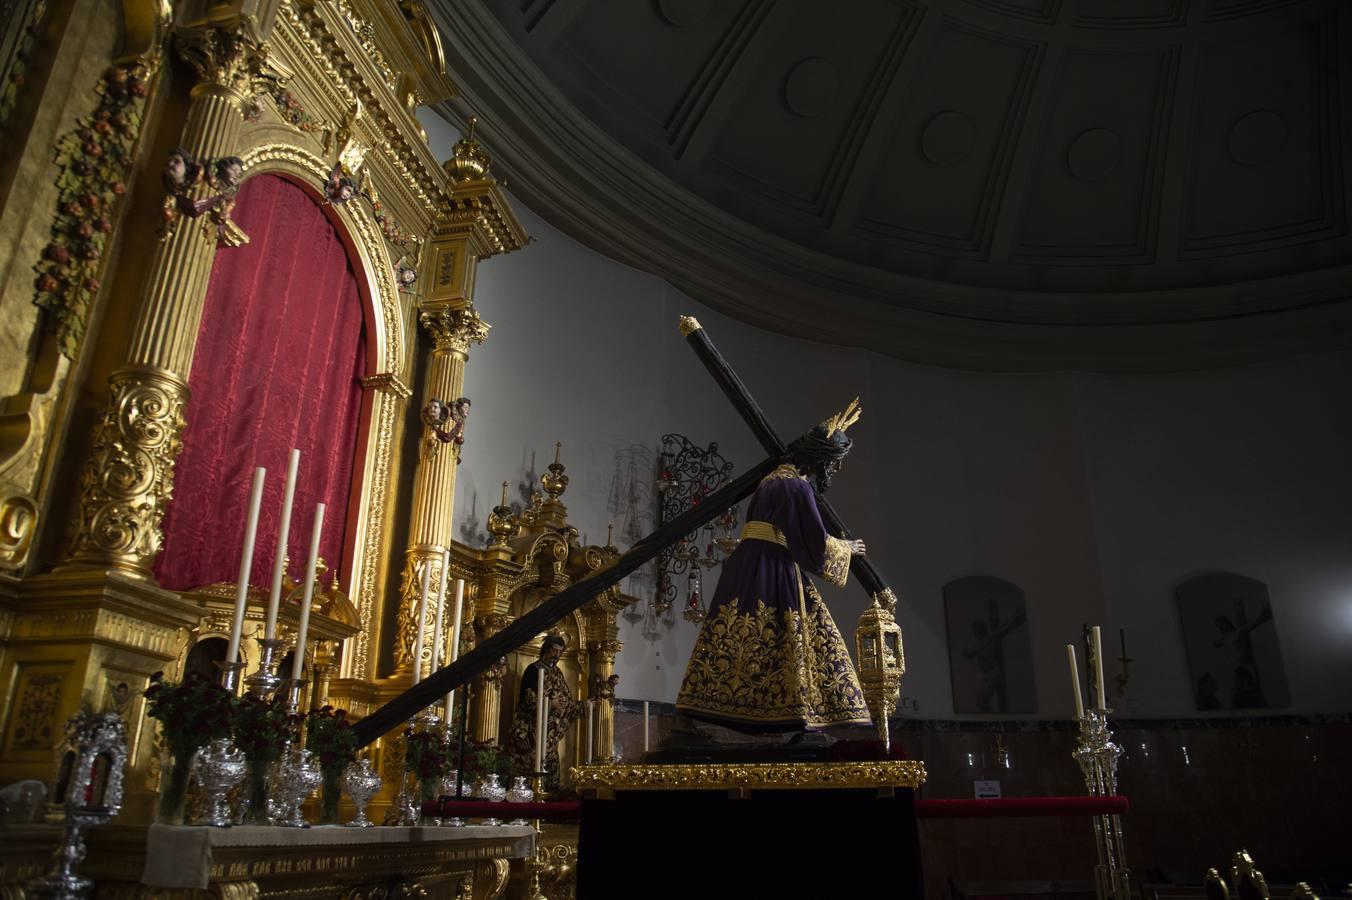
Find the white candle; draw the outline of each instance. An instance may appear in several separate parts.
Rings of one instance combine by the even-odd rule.
[[[434,617],[434,625],[432,653],[429,668],[429,675],[440,667],[443,637],[442,632],[443,625],[447,574],[446,563],[447,555],[443,551],[441,574],[439,582],[436,600],[436,609]]]
[[[290,523],[294,498],[297,471],[300,455],[300,450],[293,448],[290,453],[284,491],[283,506],[278,531],[277,549],[274,564],[273,578],[265,622],[265,638],[270,640],[276,638],[276,624],[280,603],[287,551]]]
[[[594,723],[595,703],[591,700],[587,700],[587,707],[586,738],[586,746],[585,759],[586,763],[590,765],[593,761]]]
[[[452,623],[449,636],[448,663],[454,663],[458,658],[462,620],[464,591],[464,579],[455,580]],[[446,721],[450,723],[453,719],[454,703],[454,690],[447,693],[446,704]],[[449,563],[449,551],[445,559]]]
[[[320,502],[316,506],[310,553],[308,560],[302,598],[296,645],[291,676],[293,680],[300,680],[302,676],[316,573],[326,505]]]
[[[431,561],[427,559],[424,563],[421,579],[420,597],[415,616],[415,634],[412,659],[413,665],[412,684],[417,685],[421,679],[421,654],[423,645],[426,613],[430,584]]]
[[[643,703],[643,750],[646,754],[650,750],[649,725],[650,718],[649,709],[649,701],[644,700]]]
[[[1067,644],[1066,648],[1069,664],[1077,718],[1081,720],[1084,716],[1084,710],[1078,671],[1075,649],[1073,644]]]
[[[237,662],[242,636],[242,624],[245,616],[256,536],[266,471],[263,467],[255,468],[249,509],[246,521],[242,554],[237,582],[237,593],[231,632],[225,662]]]
[[[1101,630],[1099,626],[1093,626],[1091,630],[1093,651],[1095,664],[1097,707],[1100,711],[1106,710],[1106,697],[1102,658]]]
[[[544,695],[545,687],[545,675],[544,666],[540,665],[537,669],[536,701],[535,768],[536,773],[544,771],[544,753],[545,735],[547,730],[546,715],[546,704]]]

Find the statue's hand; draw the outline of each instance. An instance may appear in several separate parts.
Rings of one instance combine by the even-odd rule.
[[[856,539],[848,542],[852,555],[863,556],[866,554],[866,549],[864,541]]]

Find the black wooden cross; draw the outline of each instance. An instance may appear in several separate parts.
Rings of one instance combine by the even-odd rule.
[[[683,316],[680,320],[680,329],[687,341],[764,448],[769,454],[781,456],[786,452],[786,446],[736,373],[716,349],[705,331],[693,317]],[[895,603],[895,595],[878,570],[867,557],[856,555],[851,558],[850,571],[871,598],[875,597],[889,606]],[[847,540],[852,538],[851,533],[826,497],[817,495],[817,503],[827,529],[834,536]]]

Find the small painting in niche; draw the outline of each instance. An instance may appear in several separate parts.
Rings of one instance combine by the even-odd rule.
[[[1191,690],[1197,710],[1258,709],[1289,706],[1290,697],[1267,587],[1257,580],[1231,573],[1215,573],[1189,579],[1176,588],[1191,679]]]
[[[1036,695],[1025,597],[1019,586],[991,576],[969,576],[951,582],[943,587],[954,709],[956,713],[1036,713]]]

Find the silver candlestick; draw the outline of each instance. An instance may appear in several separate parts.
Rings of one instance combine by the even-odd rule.
[[[1089,709],[1079,720],[1080,729],[1079,742],[1073,754],[1084,776],[1089,795],[1099,797],[1117,796],[1117,767],[1123,751],[1112,739],[1112,734],[1108,727],[1109,709]],[[1125,865],[1124,840],[1120,817],[1115,814],[1101,814],[1093,817],[1098,863],[1095,869],[1096,894],[1099,900],[1131,900],[1130,872]]]
[[[220,661],[214,663],[221,672],[221,686],[234,696],[237,692],[244,663],[237,660],[232,662]]]
[[[276,638],[258,638],[261,651],[261,658],[258,670],[246,679],[250,692],[265,698],[271,696],[281,685],[283,680],[274,670],[281,660],[275,659],[283,642]]]

